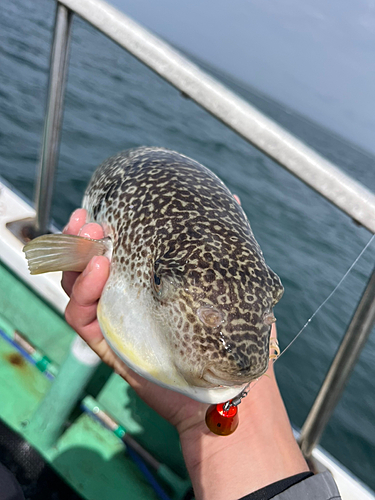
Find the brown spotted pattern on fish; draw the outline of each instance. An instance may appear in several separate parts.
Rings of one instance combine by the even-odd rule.
[[[111,272],[108,286],[131,286],[146,301],[156,324],[166,333],[165,340],[177,370],[189,384],[204,387],[241,385],[259,376],[267,370],[269,355],[269,339],[273,307],[282,296],[283,288],[278,277],[266,264],[261,250],[255,239],[243,210],[223,183],[209,170],[197,162],[178,153],[160,148],[143,147],[121,153],[105,161],[96,171],[85,193],[84,206],[89,211],[89,218],[103,226],[106,234],[113,242]]]

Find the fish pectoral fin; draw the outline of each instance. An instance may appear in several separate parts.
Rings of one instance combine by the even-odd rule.
[[[62,234],[52,234],[38,237],[26,244],[23,250],[28,261],[30,273],[34,275],[48,272],[61,271],[83,271],[92,257],[105,254],[109,249],[109,245],[108,238],[98,240],[94,240],[78,236]]]

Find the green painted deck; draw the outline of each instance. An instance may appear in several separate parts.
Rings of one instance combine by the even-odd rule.
[[[28,432],[28,423],[53,382],[22,356],[16,348],[0,336],[0,418],[15,431],[25,437],[78,493],[89,500],[150,499],[158,498],[148,482],[128,455],[122,441],[90,416],[83,413],[78,403],[69,417],[65,431],[52,447],[46,448],[38,444],[38,436]],[[82,392],[82,399],[88,394],[94,396],[101,406],[159,461],[167,465],[182,478],[187,477],[176,430],[142,402],[124,380],[102,364]],[[75,334],[62,317],[23,283],[4,265],[0,263],[0,330],[16,329],[58,366],[64,362]],[[169,486],[162,484],[167,494]]]

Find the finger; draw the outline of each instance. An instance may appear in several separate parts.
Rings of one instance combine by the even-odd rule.
[[[87,211],[85,209],[79,208],[74,211],[71,216],[67,225],[64,229],[62,233],[67,234],[77,235],[79,230],[86,222],[87,215]]]
[[[240,206],[241,204],[241,203],[240,199],[238,195],[234,194],[233,196],[238,203]]]
[[[96,303],[99,299],[102,293],[104,286],[109,274],[109,262],[107,258],[103,256],[97,256],[92,258],[90,262],[78,279],[77,279],[73,289],[72,298],[81,306],[86,307]]]
[[[275,323],[272,324],[272,325],[270,338],[278,340],[277,339],[277,331]]]
[[[102,239],[104,236],[103,228],[100,225],[96,223],[88,223],[86,224],[85,224],[79,229],[78,234],[80,236],[93,239]]]
[[[66,309],[66,320],[78,333],[82,334],[82,329],[91,323],[96,320],[97,303],[100,297],[109,274],[109,262],[107,258],[102,256],[97,256],[92,259],[82,274],[76,280],[73,287],[70,301]]]
[[[77,209],[72,215],[68,224],[63,232],[67,234],[79,235],[83,237],[87,237],[93,239],[101,239],[104,235],[102,227],[98,224],[94,223],[85,224],[87,212],[83,209]],[[62,287],[69,297],[71,295],[73,286],[80,273],[68,271],[63,273],[63,275],[61,283]]]

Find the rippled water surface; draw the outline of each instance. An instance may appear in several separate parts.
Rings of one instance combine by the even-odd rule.
[[[140,145],[157,145],[173,149],[190,156],[212,169],[239,196],[269,265],[280,275],[285,287],[285,295],[276,309],[281,347],[288,343],[333,288],[369,239],[370,235],[338,210],[217,121],[91,27],[76,17],[74,24],[61,151],[54,197],[53,217],[60,227],[66,222],[71,211],[80,204],[82,193],[95,167],[107,157],[121,150]],[[33,185],[41,139],[54,1],[6,0],[1,7],[0,24],[0,174],[29,198],[33,197]],[[298,340],[276,365],[279,382],[291,419],[295,425],[301,426],[313,401],[374,264],[373,244],[330,302],[325,306]],[[322,440],[323,446],[375,490],[373,467],[375,463],[375,338],[373,332]],[[247,99],[334,162],[351,175],[375,191],[375,170],[373,157],[279,104],[211,69],[206,68]]]

